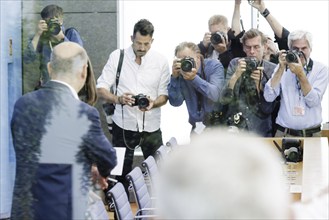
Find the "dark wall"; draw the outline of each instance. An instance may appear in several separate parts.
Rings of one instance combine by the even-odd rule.
[[[64,24],[65,28],[74,27],[78,30],[83,40],[85,48],[91,60],[94,70],[96,79],[98,78],[111,52],[117,48],[117,0],[93,0],[89,1],[85,0],[39,1],[27,0],[22,0],[22,51],[27,47],[28,38],[34,35],[38,22],[41,18],[40,13],[44,7],[50,4],[55,4],[63,8],[64,14]],[[33,91],[40,77],[39,66],[38,60],[30,65],[23,62],[23,93]],[[99,102],[96,106],[100,113],[103,129],[109,139],[111,135],[108,133],[106,120]]]
[[[64,12],[64,26],[67,28],[74,27],[79,31],[84,43],[84,47],[87,51],[89,55],[94,68],[95,74],[97,79],[111,52],[117,48],[117,0],[89,1],[68,0],[62,1],[35,1],[27,0],[22,2],[23,32],[23,50],[26,48],[29,36],[33,36],[37,27],[37,23],[41,19],[40,12],[46,5],[55,4],[63,8]],[[39,76],[38,63],[32,64],[23,64],[23,87],[24,93],[33,90],[36,82],[38,81]]]

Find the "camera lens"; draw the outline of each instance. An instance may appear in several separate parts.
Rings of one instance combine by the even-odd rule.
[[[59,22],[56,20],[52,19],[47,23],[48,27],[48,33],[51,35],[58,35],[61,30],[61,26]]]
[[[139,108],[145,108],[149,106],[149,100],[145,97],[143,97],[138,100],[138,104]]]
[[[257,69],[258,63],[257,59],[253,57],[247,57],[245,58],[246,64],[246,70],[249,71],[253,71]]]
[[[295,51],[288,51],[288,53],[286,55],[286,61],[289,63],[298,63],[298,60],[299,52]]]
[[[213,33],[211,36],[210,40],[213,45],[216,45],[223,42],[222,39],[222,35],[217,32],[218,33]]]
[[[181,60],[181,67],[182,71],[187,72],[191,72],[192,68],[196,67],[195,66],[195,62],[193,58],[191,57],[185,57],[185,58]]]

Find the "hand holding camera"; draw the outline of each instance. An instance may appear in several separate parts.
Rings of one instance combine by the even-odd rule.
[[[147,110],[151,109],[153,103],[152,102],[147,96],[141,93],[137,95],[135,95],[131,93],[127,92],[129,93],[124,93],[123,95],[119,97],[119,100],[120,104],[124,105],[128,105],[132,107],[137,106],[141,110]]]
[[[181,59],[177,59],[174,61],[173,68],[173,75],[174,77],[178,77],[180,74],[186,80],[192,80],[195,78],[197,70],[196,69],[196,64],[194,58],[188,56]]]

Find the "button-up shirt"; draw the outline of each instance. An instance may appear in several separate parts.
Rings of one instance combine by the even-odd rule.
[[[169,65],[167,59],[159,53],[151,49],[142,58],[141,66],[135,62],[136,56],[131,46],[125,50],[121,72],[117,89],[115,87],[116,72],[120,55],[120,51],[119,49],[111,53],[109,59],[104,67],[101,75],[97,81],[97,88],[104,88],[109,90],[112,88],[117,90],[118,97],[127,92],[130,92],[136,95],[143,94],[149,96],[153,101],[161,95],[168,95],[167,87],[170,79]],[[155,108],[145,112],[145,119],[142,111],[139,110],[138,106],[132,106],[123,105],[123,116],[122,113],[122,106],[117,104],[115,110],[112,120],[120,127],[125,130],[154,132],[160,128],[161,112],[161,108]]]

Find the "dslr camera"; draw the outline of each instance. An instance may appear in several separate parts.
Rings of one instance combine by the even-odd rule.
[[[301,57],[299,56],[304,55],[302,51],[294,50],[289,50],[286,55],[286,61],[289,63],[298,63],[298,57]]]
[[[186,57],[182,59],[181,60],[181,67],[182,71],[187,72],[191,72],[192,68],[195,68],[195,62],[194,58],[190,57]]]
[[[140,108],[145,108],[149,106],[149,101],[146,95],[142,94],[139,94],[131,97],[135,99],[135,103],[131,106],[138,106]]]
[[[286,160],[288,162],[301,162],[303,158],[303,151],[301,145],[301,140],[299,139],[289,139],[285,138],[283,139],[282,140],[282,150],[283,156]]]
[[[222,37],[223,38],[225,39],[225,34],[221,32],[217,32],[212,34],[211,33],[211,37],[210,40],[213,45],[216,45],[220,43],[223,43]]]
[[[49,19],[47,22],[48,29],[47,33],[48,35],[52,35],[53,36],[58,35],[61,30],[61,25],[57,19]]]
[[[259,64],[258,60],[254,57],[245,57],[246,67],[246,71],[251,72],[257,69],[257,68]]]

